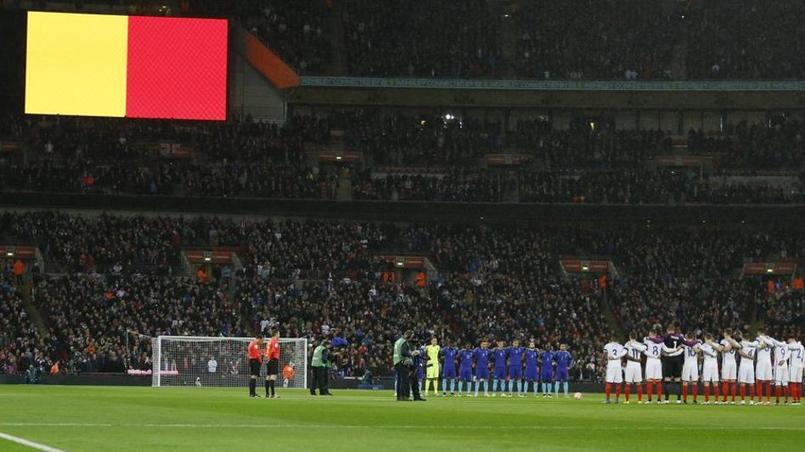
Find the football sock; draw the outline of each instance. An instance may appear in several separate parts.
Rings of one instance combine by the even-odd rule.
[[[639,402],[642,401],[642,385],[639,383],[637,383],[637,390],[638,400]]]
[[[569,382],[565,381],[563,384],[564,395],[567,396],[568,396],[569,390]]]
[[[626,383],[624,387],[624,392],[625,400],[628,402],[630,400],[631,384]]]
[[[605,390],[606,400],[609,401],[610,399],[612,389],[612,385],[610,383],[606,383],[605,386]]]
[[[265,393],[267,397],[270,396],[270,380],[265,380]]]

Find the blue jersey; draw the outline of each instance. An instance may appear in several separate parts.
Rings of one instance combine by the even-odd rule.
[[[444,359],[443,363],[444,371],[446,372],[455,370],[456,357],[458,353],[457,349],[451,347],[447,347],[441,349]]]
[[[416,370],[417,375],[419,379],[424,379],[425,361],[425,351],[423,347],[419,349],[420,354],[413,359]]]
[[[506,369],[507,349],[503,348],[496,348],[494,351],[494,365],[495,369]]]
[[[460,351],[459,356],[460,365],[460,369],[465,370],[469,370],[472,368],[472,364],[475,354],[474,350],[469,349],[465,349]]]
[[[539,353],[537,349],[529,349],[531,348],[525,350],[526,362],[526,370],[529,371],[533,370],[535,375],[537,370],[538,364],[538,355]]]
[[[524,350],[522,347],[511,347],[508,349],[509,365],[510,368],[522,368],[522,358]]]
[[[549,351],[543,351],[541,355],[541,361],[542,371],[543,375],[552,373],[553,361],[553,353]]]
[[[474,356],[476,368],[488,368],[489,360],[489,349],[477,348],[474,351]]]
[[[563,371],[567,370],[570,366],[572,362],[572,358],[571,354],[567,351],[561,351],[561,350],[555,353],[554,357],[557,363],[557,371]]]

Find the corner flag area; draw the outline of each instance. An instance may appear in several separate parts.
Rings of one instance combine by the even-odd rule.
[[[66,451],[219,450],[246,451],[279,450],[373,450],[396,451],[427,450],[619,450],[630,448],[655,451],[704,450],[717,444],[720,450],[740,451],[773,450],[798,450],[805,432],[805,411],[801,407],[637,405],[601,405],[601,394],[585,394],[582,400],[535,398],[432,398],[422,403],[396,403],[390,391],[336,391],[333,397],[310,397],[305,390],[280,390],[281,399],[249,399],[243,389],[181,388],[30,386],[0,385],[0,404],[4,407],[0,419],[0,451],[59,450]]]

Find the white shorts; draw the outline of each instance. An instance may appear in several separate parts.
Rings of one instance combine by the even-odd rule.
[[[682,381],[691,382],[698,381],[699,377],[698,364],[696,361],[684,361],[683,368],[681,377]]]
[[[756,374],[755,376],[757,380],[766,381],[770,381],[774,378],[772,372],[772,366],[770,360],[758,360],[756,367]]]
[[[719,381],[718,366],[716,362],[711,363],[707,363],[703,364],[703,370],[702,372],[703,376],[702,381],[705,383],[718,383]]]
[[[648,358],[646,362],[645,376],[646,380],[662,380],[662,365],[660,359],[654,358]]]
[[[774,372],[774,380],[776,386],[787,386],[789,382],[789,371],[788,366],[776,366]]]
[[[753,363],[746,360],[739,366],[739,373],[738,382],[746,384],[751,384],[755,383],[755,375],[754,370]]]
[[[733,361],[724,361],[722,364],[722,370],[721,374],[722,380],[731,381],[735,381],[737,378],[737,372],[736,363]]]
[[[641,363],[633,361],[628,361],[625,370],[625,377],[624,381],[627,383],[642,383],[642,374]]]
[[[789,382],[794,383],[802,383],[803,377],[803,366],[791,366],[789,370]]]
[[[621,366],[620,360],[609,360],[607,364],[606,374],[606,378],[605,382],[610,383],[623,383],[623,369]]]

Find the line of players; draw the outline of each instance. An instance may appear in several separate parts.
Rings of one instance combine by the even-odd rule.
[[[754,340],[750,340],[739,331],[724,330],[722,339],[716,343],[712,334],[705,333],[702,340],[696,338],[694,333],[678,334],[678,324],[671,325],[664,335],[660,325],[656,324],[642,341],[638,341],[635,333],[630,334],[629,341],[622,345],[614,337],[604,348],[604,358],[607,363],[605,383],[606,403],[610,403],[613,387],[615,391],[615,404],[620,401],[621,383],[625,382],[625,403],[630,403],[630,389],[632,384],[637,385],[638,403],[643,403],[641,358],[645,355],[645,372],[647,403],[652,403],[653,389],[656,389],[657,403],[668,403],[668,393],[676,387],[677,403],[688,403],[688,394],[692,384],[694,404],[698,403],[699,375],[699,357],[702,356],[701,379],[704,391],[704,404],[710,404],[711,384],[713,393],[713,404],[736,404],[736,388],[740,387],[740,404],[747,404],[746,396],[749,391],[749,405],[771,405],[771,386],[774,381],[777,406],[783,393],[787,405],[790,397],[793,405],[800,405],[805,351],[802,344],[792,334],[785,342],[770,338],[762,328],[757,331]],[[764,387],[766,392],[766,401],[761,401]],[[719,380],[721,384],[721,399],[719,399]],[[665,401],[661,399],[665,389]],[[626,366],[621,365],[625,358]],[[721,367],[719,372],[719,354]]]
[[[554,387],[556,396],[559,396],[559,384],[562,383],[564,395],[568,397],[569,385],[569,370],[574,364],[572,355],[568,352],[566,344],[561,344],[558,351],[542,350],[538,349],[534,339],[529,341],[528,347],[521,347],[518,339],[513,340],[511,346],[507,347],[505,341],[497,341],[495,347],[490,349],[490,340],[481,340],[479,347],[474,348],[468,343],[461,349],[451,346],[449,342],[445,347],[438,346],[438,339],[434,337],[429,344],[420,351],[424,358],[417,370],[423,386],[422,392],[426,395],[431,386],[437,396],[439,392],[439,378],[442,377],[442,395],[460,396],[477,397],[482,390],[484,397],[492,397],[499,391],[502,397],[512,397],[516,391],[518,397],[524,397],[532,390],[535,396],[539,396],[538,386],[541,385],[542,397],[551,397]]]

